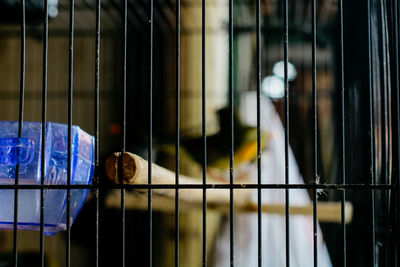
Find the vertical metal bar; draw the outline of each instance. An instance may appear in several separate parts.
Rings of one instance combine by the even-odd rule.
[[[202,259],[203,267],[207,267],[207,191],[205,187],[207,180],[207,148],[206,125],[206,0],[202,0],[202,127],[203,149],[203,181],[202,179],[203,187],[203,203],[202,210],[203,208],[202,235],[202,239],[203,245],[202,252],[203,256]]]
[[[381,44],[382,70],[382,75],[381,75],[383,83],[382,102],[382,112],[381,116],[383,124],[382,131],[382,146],[384,149],[382,155],[382,159],[383,165],[382,172],[381,176],[383,177],[384,184],[389,184],[389,175],[390,147],[388,146],[390,137],[389,122],[389,109],[388,111],[389,103],[388,94],[389,84],[388,61],[387,55],[388,55],[387,17],[387,13],[386,9],[387,7],[386,3],[380,2],[379,5],[380,5],[379,9],[381,14],[381,21],[380,25],[381,31],[380,35],[382,36]],[[383,205],[385,210],[383,214],[382,219],[386,227],[390,225],[389,220],[389,214],[390,210],[389,197],[390,192],[386,189],[383,193]],[[385,230],[383,241],[383,252],[384,258],[382,263],[386,266],[393,265],[388,263],[390,262],[389,255],[389,232]]]
[[[345,139],[345,105],[344,96],[345,92],[344,77],[344,53],[343,30],[343,0],[339,0],[339,10],[340,44],[340,71],[339,69],[340,75],[340,81],[341,89],[340,87],[341,109],[341,145],[342,155],[341,166],[342,184],[346,184],[346,167],[345,162],[346,158],[345,152],[346,154]],[[343,241],[342,239],[343,257],[343,266],[346,267],[346,235],[345,212],[345,191],[343,188],[341,198],[341,221],[342,235]]]
[[[150,42],[149,49],[149,93],[149,113],[148,136],[148,162],[149,160],[148,169],[148,185],[152,184],[152,146],[153,118],[152,114],[153,110],[153,47],[154,43],[153,39],[154,31],[154,0],[150,0],[149,13],[150,16],[149,21],[149,38]],[[152,267],[152,254],[153,244],[152,246],[153,232],[152,203],[152,190],[150,187],[148,190],[148,206],[149,228],[149,266]]]
[[[48,4],[48,0],[44,0],[44,25],[43,56],[43,63],[42,100],[42,119],[41,117],[42,125],[41,134],[42,138],[41,155],[41,182],[40,210],[41,208],[40,217],[40,246],[41,262],[41,266],[44,267],[45,266],[44,257],[44,216],[45,208],[44,197],[45,193],[44,189],[45,175],[45,171],[46,167],[45,165],[46,137],[46,124],[47,102],[47,87],[48,65]]]
[[[258,207],[257,211],[258,225],[258,267],[262,267],[262,206],[262,191],[260,186],[262,182],[261,177],[261,115],[261,107],[260,103],[261,89],[261,37],[260,14],[260,0],[256,0],[256,46],[257,68],[257,186],[258,184],[257,193],[257,201]]]
[[[123,0],[123,34],[122,38],[123,46],[123,73],[122,104],[122,151],[125,152],[126,148],[126,93],[127,85],[126,81],[127,59],[127,0]]]
[[[232,186],[234,182],[233,172],[234,166],[234,114],[233,89],[234,91],[233,84],[233,0],[229,0],[229,52],[229,105],[231,117],[230,119],[231,133],[230,163],[230,215],[230,266],[233,267],[234,265],[234,191]]]
[[[126,251],[125,246],[126,246],[125,239],[125,229],[126,219],[125,214],[126,216],[125,197],[125,188],[121,188],[121,229],[122,227],[121,234],[121,240],[122,245],[121,258],[121,265],[124,267],[125,265],[125,255]],[[121,164],[120,162],[119,164]]]
[[[318,165],[318,122],[317,91],[316,68],[316,0],[312,0],[312,4],[311,5],[312,9],[311,14],[312,12],[312,89],[313,113],[314,135],[313,150],[314,164],[314,185],[319,184]],[[313,193],[313,236],[314,258],[314,267],[318,267],[318,243],[317,238],[318,230],[317,197],[317,190],[318,189],[314,188]]]
[[[385,154],[385,184],[392,184],[392,174],[391,170],[392,162],[392,141],[391,112],[392,107],[391,104],[392,101],[390,92],[391,88],[391,81],[390,79],[391,75],[390,66],[391,63],[389,58],[391,54],[389,43],[389,35],[388,28],[389,30],[388,21],[388,8],[390,8],[390,5],[386,5],[386,6],[382,4],[382,9],[381,9],[383,20],[383,24],[385,29],[383,32],[383,45],[386,49],[383,49],[383,60],[388,63],[384,65],[384,77],[385,84],[384,97],[384,119],[385,125],[384,129],[385,135],[385,147],[387,147]],[[387,207],[387,211],[385,214],[385,220],[386,224],[390,227],[392,222],[391,218],[390,213],[392,209],[392,201],[391,203],[390,198],[392,191],[388,189],[385,193],[385,206]],[[386,231],[385,237],[385,241],[387,244],[385,250],[386,258],[385,265],[393,265],[393,260],[390,256],[390,241],[393,236],[393,232]]]
[[[175,151],[176,155],[175,164],[175,182],[177,186],[179,183],[179,175],[180,155],[179,151],[180,147],[180,25],[181,13],[180,0],[177,0],[176,13],[176,119],[176,134]],[[179,190],[180,189],[176,188],[175,193],[175,266],[179,267],[179,221]]]
[[[367,1],[368,33],[368,38],[369,76],[369,98],[370,112],[369,116],[370,136],[370,164],[371,174],[370,183],[373,184],[375,183],[375,175],[376,171],[375,160],[375,136],[374,123],[375,125],[374,116],[374,99],[373,86],[372,53],[372,39],[371,2],[370,0]],[[371,246],[372,258],[372,264],[374,267],[376,262],[375,239],[375,190],[371,189],[371,235],[372,242]]]
[[[283,0],[284,24],[283,22],[284,31],[283,35],[284,49],[284,73],[285,95],[285,185],[289,184],[289,94],[288,71],[288,0]],[[289,190],[287,187],[285,190],[285,217],[286,249],[286,266],[289,267],[290,265],[290,234],[289,215],[290,217],[289,208]]]
[[[127,19],[128,21],[127,14],[127,0],[123,0],[123,16],[124,14],[123,21],[123,57],[123,94],[122,104],[123,112],[122,117],[123,115],[122,126],[122,151],[125,152],[126,150],[126,108],[127,102],[126,104],[127,84]],[[126,262],[126,236],[125,238],[126,232],[126,218],[125,195],[125,188],[121,188],[121,224],[122,229],[121,233],[122,243],[122,266],[124,267]],[[123,168],[118,168],[121,169]]]
[[[101,0],[96,0],[96,33],[95,40],[96,38],[95,47],[95,108],[94,112],[95,146],[95,186],[96,184],[95,193],[96,210],[95,225],[95,266],[98,267],[99,265],[99,203],[99,184],[100,180],[99,171],[99,123],[100,89],[100,46],[101,38],[100,34],[101,30]]]
[[[399,89],[400,91],[399,68],[399,19],[399,11],[398,9],[399,5],[398,0],[395,0],[393,6],[393,11],[394,17],[393,21],[394,37],[394,46],[395,68],[395,79],[396,87],[395,85],[396,95],[396,110],[397,132],[397,136],[394,138],[397,138],[397,162],[395,162],[395,167],[397,170],[397,178],[394,182],[398,185],[400,181],[400,169],[399,171],[400,163],[400,106],[400,96]],[[399,212],[399,190],[394,190],[394,220],[395,218],[394,229],[395,233],[394,234],[394,265],[398,267],[398,261],[399,239],[399,220],[398,216]]]
[[[399,42],[400,30],[400,4],[398,0],[396,2],[396,10],[397,18],[395,22],[396,26],[396,46],[397,50],[396,63],[396,69],[397,87],[396,89],[397,93],[396,98],[398,110],[397,111],[397,122],[400,123],[400,66],[400,62],[399,64],[400,58],[399,46],[400,40]],[[399,186],[397,192],[396,204],[397,210],[396,217],[397,225],[400,225],[400,191]],[[398,259],[399,250],[400,242],[400,228],[397,226],[397,235],[395,240],[396,242],[396,258]],[[400,169],[400,131],[398,129],[398,157],[397,168]],[[399,176],[397,181],[397,185],[400,185],[400,170],[399,171]],[[399,124],[399,129],[400,129],[400,125]]]
[[[25,82],[25,66],[26,56],[26,28],[25,5],[25,0],[21,0],[21,45],[20,49],[21,54],[20,71],[20,84],[19,107],[19,114],[18,135],[19,139],[22,135],[23,122],[24,108],[24,104]],[[18,188],[14,189],[14,220],[13,231],[13,254],[14,266],[18,266]],[[16,168],[15,179],[15,183],[16,187],[18,187],[19,181],[19,174],[20,164],[17,164]]]
[[[383,20],[381,24],[382,32],[382,56],[383,80],[383,102],[382,106],[383,110],[382,114],[383,128],[383,146],[385,150],[383,154],[383,170],[384,184],[391,184],[391,174],[390,170],[391,162],[391,132],[390,123],[391,117],[390,96],[389,92],[390,86],[390,80],[389,61],[388,57],[389,51],[387,26],[388,28],[387,19],[387,12],[385,4],[381,3],[381,16]],[[385,231],[384,238],[384,265],[387,266],[391,265],[390,250],[390,237],[393,236],[393,232]],[[385,211],[383,215],[383,220],[386,226],[390,228],[390,218],[391,204],[389,198],[391,194],[389,190],[385,190],[383,204],[384,202]]]
[[[72,119],[73,97],[74,75],[74,21],[75,17],[74,4],[74,0],[70,0],[70,7],[69,30],[69,77],[68,100],[68,158],[67,181],[67,199],[66,214],[67,222],[66,220],[67,233],[66,256],[66,266],[69,267],[70,265],[70,252],[71,224],[70,213],[71,191],[70,187],[71,183],[72,161]]]

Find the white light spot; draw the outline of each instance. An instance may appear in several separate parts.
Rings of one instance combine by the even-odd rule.
[[[48,13],[49,17],[54,18],[58,16],[58,10],[57,6],[49,6],[48,11]]]
[[[285,89],[284,82],[281,78],[274,76],[268,76],[263,79],[262,84],[262,90],[264,94],[265,94],[269,97],[274,99],[278,99],[284,97],[284,91]]]
[[[273,74],[283,79],[284,79],[284,68],[285,64],[284,61],[280,61],[276,63],[275,64],[272,70]],[[295,67],[292,63],[288,62],[288,79],[289,81],[293,81],[296,77],[297,76],[297,72]]]

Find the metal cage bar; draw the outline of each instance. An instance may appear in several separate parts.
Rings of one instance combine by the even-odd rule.
[[[313,130],[314,138],[313,142],[314,172],[314,184],[319,184],[318,163],[318,125],[317,88],[317,81],[316,58],[316,41],[317,37],[316,28],[317,28],[316,21],[316,0],[312,0],[311,6],[312,20],[312,91],[313,113],[313,122],[314,126]],[[314,267],[318,267],[318,233],[317,226],[318,228],[317,199],[317,191],[315,188],[312,195],[313,201],[313,237]]]
[[[101,185],[97,186],[95,185],[73,184],[69,186],[65,185],[50,185],[46,184],[42,186],[40,185],[35,185],[21,184],[17,187],[15,184],[7,185],[1,185],[0,189],[15,189],[17,188],[21,190],[44,189],[54,190],[56,189],[60,190],[69,188],[74,190],[79,189],[94,189],[99,188],[100,190],[109,189],[119,189],[123,188],[128,189],[173,189],[177,188],[182,189],[200,189],[204,188],[209,189],[238,189],[242,188],[251,189],[256,189],[260,187],[262,189],[310,189],[333,190],[341,191],[342,190],[396,190],[400,189],[400,185],[396,184],[353,184],[349,183],[345,184],[331,184],[331,183],[315,185],[311,184],[293,184],[295,183],[287,184],[265,184],[263,183],[259,185],[256,183],[236,183],[232,185],[228,184],[212,183],[208,183],[204,186],[201,184],[184,184],[180,183],[179,185],[171,184],[123,184]]]
[[[127,41],[128,43],[127,37],[128,25],[127,0],[123,0],[123,32],[122,36],[123,50],[123,71],[122,106],[122,151],[125,152],[126,150],[126,116],[127,110],[126,112],[127,102]],[[122,251],[121,249],[122,265],[123,267],[125,266],[126,258],[126,218],[125,195],[125,189],[121,187],[121,213],[122,233],[121,231],[122,239]],[[119,162],[119,166],[121,166],[121,162]],[[122,175],[118,176],[122,178]]]
[[[229,0],[229,22],[228,29],[229,27],[228,56],[229,63],[228,72],[228,87],[229,97],[228,97],[230,117],[230,145],[229,158],[230,162],[229,181],[230,185],[233,185],[234,181],[234,176],[233,172],[234,166],[234,139],[235,141],[234,132],[234,95],[233,72],[233,63],[234,65],[233,56],[233,40],[234,36],[233,25],[233,0]],[[230,236],[230,266],[234,267],[235,263],[235,258],[234,235],[234,191],[232,187],[230,190],[230,202],[229,214]]]
[[[284,146],[285,150],[285,185],[288,185],[290,183],[289,176],[289,118],[289,91],[288,68],[288,49],[289,27],[289,22],[288,18],[289,12],[288,0],[283,0],[283,38],[284,60],[284,79],[285,93],[284,97],[285,101],[285,116],[284,124],[285,134],[285,142]],[[289,219],[290,213],[289,207],[290,203],[289,190],[287,187],[285,190],[285,223],[286,251],[286,267],[290,267],[290,221]]]
[[[100,176],[100,166],[99,168],[100,160],[99,124],[100,120],[99,118],[100,114],[100,65],[101,31],[101,0],[96,0],[96,17],[95,50],[95,74],[94,81],[95,79],[94,94],[94,108],[95,106],[94,114],[95,148],[95,170],[94,174],[95,194],[95,245],[95,266],[98,267],[99,265],[99,224],[100,202],[99,198],[100,190],[99,192]]]
[[[256,0],[256,39],[257,69],[257,117],[257,183],[258,187],[257,196],[257,202],[258,206],[257,213],[258,219],[257,223],[258,231],[257,243],[258,247],[258,267],[261,267],[263,259],[262,254],[262,207],[261,209],[262,201],[262,191],[260,185],[262,182],[262,177],[261,170],[262,172],[261,163],[261,156],[262,158],[261,149],[261,105],[260,101],[261,95],[261,39],[260,6],[260,0]]]
[[[367,4],[368,20],[368,46],[369,68],[369,87],[370,109],[369,113],[370,121],[369,120],[370,127],[369,132],[370,130],[370,156],[371,172],[370,183],[374,185],[376,180],[375,176],[376,172],[375,153],[375,131],[374,126],[375,122],[374,117],[375,110],[374,112],[373,91],[373,84],[372,61],[372,43],[371,37],[372,39],[371,26],[371,2],[372,1],[368,0]],[[371,191],[371,229],[372,227],[371,236],[372,242],[371,246],[372,258],[372,264],[374,265],[376,264],[375,245],[376,241],[375,234],[375,193],[373,189]]]
[[[22,135],[23,122],[24,114],[24,100],[25,88],[26,52],[26,23],[25,0],[21,0],[21,46],[21,50],[20,83],[19,108],[18,129],[18,137],[20,138]],[[17,164],[16,169],[15,178],[15,182],[16,188],[14,191],[14,208],[13,243],[13,254],[14,266],[18,266],[18,196],[19,174],[20,164]]]
[[[319,106],[318,99],[322,93],[317,77],[317,54],[319,35],[317,24],[318,0],[311,0],[311,36],[312,93],[311,97],[313,174],[308,184],[291,183],[289,178],[290,154],[289,140],[291,89],[289,74],[289,41],[292,1],[282,0],[282,7],[276,12],[282,12],[282,31],[278,33],[282,39],[284,75],[284,183],[262,183],[262,168],[261,111],[263,38],[262,17],[262,0],[255,0],[255,27],[251,26],[256,38],[256,86],[257,179],[252,183],[234,183],[235,151],[235,113],[235,41],[236,31],[234,17],[236,5],[233,0],[228,1],[228,23],[225,29],[228,34],[228,66],[229,142],[229,184],[207,183],[207,85],[206,80],[207,0],[201,0],[201,128],[202,150],[202,181],[198,184],[184,184],[180,182],[181,143],[181,51],[183,31],[181,1],[177,0],[175,10],[172,2],[168,4],[174,15],[176,29],[174,33],[175,93],[175,184],[152,184],[153,128],[153,91],[157,90],[153,80],[157,74],[155,51],[157,27],[154,11],[158,16],[158,2],[150,0],[148,5],[141,3],[148,15],[148,53],[145,57],[148,62],[148,120],[147,147],[148,171],[148,184],[106,184],[102,182],[100,152],[101,54],[102,28],[101,13],[105,3],[100,0],[95,0],[95,16],[94,87],[94,110],[95,162],[94,183],[90,185],[71,184],[72,168],[72,134],[74,85],[75,0],[69,0],[69,33],[68,92],[68,158],[67,183],[58,185],[46,184],[46,138],[42,138],[41,149],[40,184],[19,184],[20,165],[16,165],[15,183],[0,185],[0,190],[14,190],[13,239],[13,265],[18,267],[18,211],[20,190],[40,190],[40,252],[41,266],[45,266],[45,194],[47,190],[63,190],[67,192],[66,213],[66,265],[71,266],[71,191],[85,189],[94,190],[95,227],[94,266],[100,266],[101,208],[100,194],[109,189],[121,190],[120,206],[121,220],[118,224],[121,229],[121,266],[127,265],[127,214],[125,204],[126,190],[147,189],[148,249],[148,264],[153,267],[153,189],[171,189],[175,191],[174,207],[175,211],[174,220],[174,263],[176,267],[180,266],[180,193],[182,189],[202,189],[202,266],[207,266],[207,193],[215,189],[229,190],[229,254],[230,266],[237,266],[235,240],[235,190],[252,189],[257,190],[257,263],[259,267],[263,266],[267,260],[263,255],[263,231],[262,190],[285,190],[285,253],[286,267],[291,265],[291,239],[290,189],[310,190],[313,208],[312,218],[313,228],[313,263],[315,267],[319,265],[318,195],[320,190],[332,190],[340,193],[341,210],[340,241],[341,266],[350,265],[349,253],[351,230],[346,227],[346,193],[358,191],[367,193],[369,201],[370,233],[371,244],[368,244],[374,266],[381,262],[375,249],[380,237],[377,233],[379,193],[383,192],[385,208],[384,221],[388,222],[389,212],[394,219],[393,236],[385,232],[385,242],[395,245],[393,249],[385,248],[385,263],[398,264],[399,229],[395,224],[399,214],[399,170],[393,182],[389,181],[391,171],[388,156],[383,155],[382,174],[378,170],[377,156],[379,148],[377,144],[375,114],[378,109],[387,110],[393,108],[396,120],[393,124],[393,138],[397,147],[393,170],[400,165],[399,51],[399,2],[394,0],[388,3],[391,20],[387,20],[382,2],[381,17],[394,29],[393,34],[382,33],[393,49],[394,66],[384,66],[383,73],[392,71],[395,85],[391,88],[384,88],[382,107],[375,104],[376,93],[374,89],[373,28],[372,14],[375,2],[370,0],[366,1],[368,36],[368,114],[369,176],[363,179],[369,183],[353,183],[347,164],[351,146],[346,146],[349,136],[346,128],[349,96],[346,86],[344,24],[344,0],[337,0],[338,15],[337,19],[339,39],[338,44],[338,90],[335,94],[338,99],[338,132],[340,149],[338,165],[339,169],[338,182],[322,184],[320,180],[319,158],[322,153],[319,149]],[[128,89],[128,28],[135,23],[128,18],[130,3],[126,0],[122,0],[122,7],[117,7],[121,17],[122,36],[118,36],[122,42],[122,109],[121,116],[122,134],[121,151],[127,151]],[[43,66],[41,98],[41,135],[45,137],[48,108],[49,14],[49,2],[45,0],[43,4]],[[22,137],[26,80],[26,0],[21,0],[20,43],[20,59],[18,137]],[[391,122],[388,115],[384,113],[381,117],[384,125],[382,142],[387,146],[391,146]],[[389,93],[396,97],[392,107]],[[164,13],[163,20],[173,26]],[[122,172],[122,162],[118,162],[118,171]],[[191,6],[186,2],[182,2],[182,7]],[[380,53],[386,55],[385,46]],[[385,182],[379,183],[380,177]]]
[[[340,87],[341,111],[340,115],[341,131],[341,166],[340,164],[341,172],[342,184],[346,184],[346,151],[345,142],[346,138],[345,133],[345,93],[344,70],[344,54],[343,23],[343,0],[338,0],[339,8],[339,26],[340,30],[339,47],[339,54],[340,60],[339,67],[340,83],[341,89]],[[345,190],[343,190],[341,196],[341,221],[342,238],[343,254],[343,267],[347,266],[346,265],[346,235],[345,212],[345,200],[346,202]]]
[[[400,112],[400,96],[399,92],[400,88],[400,82],[399,51],[399,1],[393,1],[393,8],[394,42],[395,71],[394,73],[395,77],[395,92],[396,112],[395,116],[397,123],[397,136],[394,135],[394,137],[397,141],[397,166],[400,166]],[[398,204],[394,206],[394,215],[395,219],[394,230],[394,264],[395,266],[399,264],[398,254],[399,248],[399,228],[395,226],[400,222],[399,215],[399,208]],[[399,195],[399,191],[394,191],[395,196],[393,200],[397,203],[400,203]],[[400,171],[397,169],[397,178],[394,182],[399,185],[400,179]]]
[[[176,0],[176,4],[176,51],[176,98],[175,103],[176,115],[175,119],[176,123],[175,134],[176,134],[175,141],[175,182],[178,186],[179,182],[180,164],[180,99],[180,56],[180,48],[181,42],[180,37],[181,9],[181,5],[180,0]],[[180,237],[179,233],[180,229],[179,224],[179,190],[177,187],[175,190],[175,267],[179,267],[179,243]]]
[[[69,72],[68,77],[69,81],[68,92],[68,151],[67,158],[68,156],[67,171],[67,194],[66,217],[67,236],[66,247],[66,266],[69,267],[71,260],[71,214],[71,190],[70,186],[71,184],[72,162],[72,126],[73,104],[74,75],[74,34],[75,12],[74,7],[75,1],[71,0],[70,3],[69,31]]]
[[[152,153],[153,121],[153,62],[154,30],[154,0],[150,0],[149,5],[149,92],[148,107],[149,111],[148,134],[148,160],[150,164],[148,164],[148,184],[151,185],[152,183],[152,164],[151,166],[152,158]],[[149,266],[152,267],[153,265],[153,243],[152,245],[153,237],[153,228],[152,205],[152,191],[149,187],[148,194],[148,209],[149,231]]]
[[[202,41],[201,45],[202,51],[202,78],[201,76],[202,82],[202,90],[201,94],[202,104],[202,137],[203,145],[202,180],[203,188],[202,223],[202,266],[205,267],[207,266],[207,192],[206,188],[207,180],[207,147],[206,124],[206,67],[206,0],[202,0],[202,30],[201,37]]]
[[[48,68],[48,50],[49,28],[49,21],[48,4],[48,0],[44,0],[44,20],[43,31],[44,35],[43,44],[43,74],[42,81],[43,79],[42,98],[42,129],[41,133],[43,137],[45,136],[46,132],[46,124],[47,102]],[[45,206],[44,199],[45,193],[44,189],[45,181],[45,153],[46,139],[42,138],[41,165],[41,176],[40,189],[41,193],[40,202],[40,206],[41,210],[40,215],[40,246],[41,262],[41,266],[44,267],[45,266],[44,245],[44,218]]]

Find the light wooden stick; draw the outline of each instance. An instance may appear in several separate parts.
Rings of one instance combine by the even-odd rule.
[[[106,173],[108,177],[116,183],[131,184],[148,184],[148,162],[139,156],[128,152],[123,152],[121,153],[115,153],[106,160]],[[152,168],[152,184],[175,184],[175,173],[165,168],[159,166],[153,163],[151,166]],[[213,189],[207,191],[207,199],[210,203],[219,204],[229,203],[229,191],[226,189]],[[180,189],[180,200],[191,203],[202,203],[202,189],[192,189],[184,190]],[[235,192],[235,205],[239,203],[243,205],[251,200],[251,193],[247,190],[240,190],[241,192]],[[164,196],[168,198],[175,198],[175,189],[152,189],[153,193]],[[201,179],[190,177],[183,175],[179,175],[179,184],[200,184]],[[118,158],[121,157],[122,175],[121,179],[118,178]],[[208,182],[212,184],[221,183],[220,181],[213,181],[208,178]],[[146,192],[148,190],[143,189],[138,191]]]
[[[106,161],[106,173],[108,177],[116,183],[131,184],[148,184],[148,162],[139,156],[128,152],[113,153]],[[318,220],[322,222],[328,222],[341,223],[341,202],[319,202],[317,206]],[[153,189],[153,209],[163,211],[173,211],[174,207],[175,189]],[[207,204],[209,208],[213,208],[225,212],[229,211],[229,189],[214,189],[207,190]],[[255,190],[247,189],[236,189],[234,197],[234,206],[237,211],[246,212],[257,212],[257,205],[251,198]],[[180,189],[180,209],[184,210],[202,207],[203,195],[203,189]],[[152,163],[152,184],[175,184],[175,173],[165,168]],[[147,198],[146,189],[138,189],[134,192],[126,195],[126,208],[139,209],[147,209]],[[312,216],[313,212],[312,202],[311,204],[300,206],[290,205],[290,215],[303,215]],[[268,213],[285,215],[285,204],[262,204],[262,212]],[[183,175],[179,175],[179,184],[201,184],[199,179]],[[114,193],[107,200],[107,206],[112,207],[119,207],[121,197]],[[345,222],[348,223],[352,220],[353,208],[351,203],[345,202]],[[118,178],[118,160],[120,160],[122,177]],[[222,183],[219,181],[214,181],[208,178],[208,183],[213,184]]]

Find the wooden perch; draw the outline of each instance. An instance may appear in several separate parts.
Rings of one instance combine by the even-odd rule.
[[[106,161],[106,173],[108,177],[116,183],[129,184],[148,184],[148,162],[139,156],[128,152],[113,153]],[[319,202],[317,206],[318,220],[324,222],[341,223],[341,202]],[[229,211],[229,202],[230,200],[229,189],[213,188],[207,190],[207,206],[225,212]],[[234,205],[236,210],[242,212],[257,212],[257,204],[253,199],[254,189],[235,189],[234,200]],[[163,211],[174,211],[174,207],[175,189],[153,189],[153,209]],[[202,207],[203,195],[203,189],[179,189],[180,210],[184,210]],[[175,184],[175,173],[165,168],[152,163],[152,184]],[[137,189],[132,193],[126,195],[126,208],[139,209],[147,209],[147,189]],[[313,207],[312,203],[300,206],[290,205],[290,215],[303,215],[312,216],[313,212]],[[285,204],[262,204],[262,212],[273,214],[278,214],[285,215]],[[201,184],[201,180],[183,175],[179,175],[179,184]],[[120,197],[117,193],[113,193],[107,200],[107,206],[112,207],[119,207],[120,203]],[[353,213],[353,208],[351,203],[345,202],[345,223],[351,222]],[[206,183],[213,184],[221,184],[221,181],[214,181],[208,178]],[[122,170],[118,172],[118,163],[119,159]],[[118,177],[118,173],[122,173],[122,177]]]

